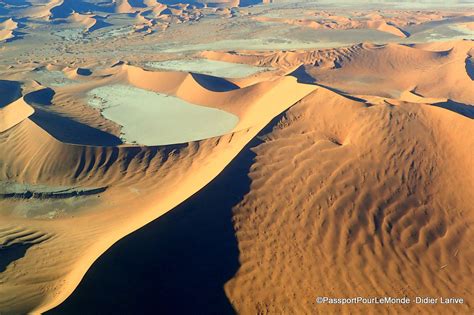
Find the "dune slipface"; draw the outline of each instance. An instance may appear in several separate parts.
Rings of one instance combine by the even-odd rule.
[[[317,2],[229,1],[82,0],[20,1],[0,0],[0,273],[0,314],[48,313],[53,314],[121,313],[226,314],[309,314],[370,313],[472,314],[474,254],[472,228],[474,205],[474,54],[472,6],[464,2],[408,3]]]

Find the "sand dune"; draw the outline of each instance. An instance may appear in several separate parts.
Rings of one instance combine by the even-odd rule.
[[[393,25],[391,25],[386,22],[382,20],[374,20],[376,21],[371,21],[367,22],[367,27],[373,29],[374,29],[392,34],[396,36],[403,37],[408,37],[409,35],[407,32]]]
[[[241,5],[248,5],[261,2],[257,1],[245,1],[242,3],[238,0],[218,0],[184,1],[180,2],[171,0],[172,1],[142,0],[138,1],[120,0],[108,0],[104,1],[96,0],[50,0],[48,1],[32,1],[30,6],[18,4],[18,6],[11,6],[8,10],[16,15],[14,16],[35,18],[56,19],[67,18],[74,13],[85,14],[92,12],[128,14],[133,14],[139,12],[144,12],[152,10],[157,15],[168,6],[174,6],[182,4],[182,9],[185,9],[189,4],[212,7],[237,7]]]
[[[316,29],[357,29],[364,28],[373,29],[392,34],[399,37],[405,38],[409,36],[409,33],[390,23],[392,22],[387,23],[382,16],[371,17],[371,19],[367,21],[352,20],[352,19],[345,17],[327,15],[324,20],[304,19],[273,18],[269,17],[261,16],[254,17],[254,20],[261,22],[273,22],[282,23]]]
[[[21,122],[34,113],[34,109],[26,103],[22,98],[18,100],[1,108],[0,109],[0,133],[16,125]]]
[[[77,22],[83,24],[85,27],[84,33],[89,33],[102,28],[113,25],[104,21],[105,18],[100,16],[94,15],[89,15],[81,14],[74,12],[69,18],[69,20],[73,22]]]
[[[232,62],[237,62],[284,69],[290,73],[302,66],[299,72],[294,74],[303,82],[312,82],[333,87],[351,94],[363,94],[398,97],[401,92],[408,90],[413,90],[420,94],[438,98],[447,98],[467,104],[474,104],[473,94],[469,91],[474,90],[474,84],[470,76],[470,67],[465,64],[470,62],[473,46],[472,41],[457,41],[438,44],[405,45],[399,44],[376,45],[367,43],[336,49],[303,51],[251,53],[247,52],[203,52],[203,56],[210,59]]]
[[[23,98],[19,98],[11,103],[4,106],[0,107],[0,132],[5,131],[20,123],[28,117],[34,113],[34,109],[25,102]]]
[[[117,241],[170,211],[188,199],[194,200],[208,184],[239,187],[218,211],[227,211],[221,218],[204,215],[199,222],[211,221],[214,226],[233,224],[238,252],[238,270],[220,289],[238,314],[373,313],[374,305],[317,305],[316,296],[424,296],[464,298],[463,305],[389,305],[374,309],[379,313],[473,313],[473,264],[474,146],[474,42],[468,38],[473,13],[459,11],[386,9],[334,10],[319,2],[316,9],[293,3],[251,7],[272,1],[206,0],[177,2],[173,0],[32,0],[28,3],[0,0],[0,41],[10,42],[1,47],[0,117],[0,314],[43,313],[61,304],[74,291],[91,265]],[[232,77],[230,71],[211,75],[181,67],[185,71],[152,71],[144,69],[154,62],[193,60],[198,58],[264,67],[272,70]],[[164,142],[127,141],[127,128],[133,125],[135,132],[180,135]],[[223,112],[236,120],[220,129],[224,119],[195,114],[206,110]],[[209,132],[200,137],[192,124],[177,128],[193,118]],[[172,116],[183,103],[196,109],[185,117]],[[366,35],[380,38],[380,44],[345,37]],[[167,286],[157,280],[155,293],[166,295]],[[263,50],[242,50],[253,39]],[[225,196],[198,205],[213,207]],[[26,39],[13,41],[25,27]],[[208,247],[209,255],[227,255]],[[315,49],[326,40],[332,48]],[[465,34],[450,26],[464,25]],[[119,118],[108,113],[119,108]],[[302,43],[311,49],[293,49]],[[222,235],[211,235],[217,243]]]
[[[133,8],[128,1],[129,0],[114,0],[114,2],[116,5],[115,13],[134,13],[134,9]]]
[[[53,15],[52,10],[58,7],[60,8],[63,4],[65,0],[51,0],[49,1],[40,2],[38,3],[32,2],[32,6],[20,7],[16,9],[11,10],[15,12],[15,15],[20,17],[41,18],[49,18]]]
[[[11,18],[0,23],[0,41],[5,41],[10,40],[15,38],[15,31],[16,31],[18,27],[18,23]]]
[[[24,120],[34,112],[33,108],[27,104],[21,96],[21,87],[18,82],[10,81],[0,81],[0,92],[2,92],[2,101],[0,104],[0,133],[16,125]]]
[[[465,69],[465,59],[471,48],[471,43],[457,43],[416,47],[362,44],[347,48],[309,52],[228,53],[206,52],[207,57],[276,67],[292,74],[281,77],[276,74],[259,83],[240,87],[220,78],[183,72],[156,72],[125,64],[93,72],[83,84],[62,87],[52,93],[46,89],[30,93],[15,101],[15,95],[4,109],[15,108],[14,115],[3,114],[0,148],[3,160],[10,162],[0,167],[0,179],[58,187],[107,188],[98,195],[80,197],[89,206],[72,217],[67,213],[82,207],[74,204],[61,211],[30,213],[37,217],[53,217],[54,221],[31,221],[7,212],[9,225],[49,237],[38,245],[29,243],[26,255],[13,266],[8,264],[1,276],[3,280],[22,270],[34,269],[43,280],[37,281],[32,274],[25,274],[1,288],[1,309],[43,311],[54,307],[70,294],[94,260],[118,239],[169,210],[204,186],[222,170],[245,145],[274,117],[302,98],[301,102],[290,109],[256,149],[257,157],[250,174],[253,183],[250,191],[235,211],[235,226],[241,252],[241,269],[226,286],[227,295],[239,312],[307,312],[316,305],[301,296],[332,291],[320,284],[338,283],[336,290],[349,294],[354,286],[366,294],[411,293],[396,286],[373,288],[383,275],[372,270],[380,263],[393,270],[390,283],[418,283],[416,291],[425,294],[446,294],[451,290],[468,299],[468,262],[472,253],[462,249],[470,238],[453,208],[469,212],[472,177],[446,175],[466,172],[472,157],[472,144],[464,146],[456,143],[469,140],[470,119],[435,105],[450,99],[468,103],[472,95],[464,90],[472,83]],[[52,122],[66,114],[82,124],[118,132],[98,113],[93,114],[81,100],[86,92],[95,87],[119,83],[176,96],[194,104],[225,110],[239,117],[239,122],[231,134],[190,144],[159,147],[93,146],[99,133],[91,133],[90,144],[58,137]],[[384,85],[365,87],[352,84],[349,91],[342,78],[375,71],[386,74]],[[355,101],[322,87],[297,83],[304,79],[357,95],[366,101]],[[445,264],[454,264],[451,280],[434,276]],[[64,71],[70,76],[82,76],[83,70],[50,65],[47,69]],[[335,218],[346,218],[345,209],[353,209],[336,232],[327,228]],[[267,234],[254,238],[254,226],[266,226]],[[448,260],[453,242],[459,244],[454,261]],[[292,224],[280,225],[301,218],[302,228],[295,231]],[[345,278],[344,282],[326,281],[317,275]],[[358,278],[352,276],[363,261],[367,266]],[[7,209],[23,201],[2,200]],[[401,89],[396,95],[384,95],[388,89]],[[281,196],[279,204],[272,204],[274,193]],[[308,78],[293,70],[296,66],[304,70]],[[413,66],[424,70],[421,76],[412,71]],[[456,156],[457,164],[449,164],[448,156]],[[406,280],[401,282],[399,270],[406,272]],[[127,210],[131,204],[136,208],[132,217]],[[440,186],[459,187],[441,192]],[[326,257],[317,265],[312,264],[317,257]],[[426,230],[416,238],[409,233]],[[400,224],[395,217],[400,215],[405,219]],[[362,282],[360,277],[370,278],[371,282]],[[442,74],[443,82],[433,80]],[[379,161],[379,168],[368,162]],[[319,67],[331,62],[334,67]],[[251,209],[267,209],[261,213]],[[53,255],[65,251],[69,255]],[[285,296],[295,297],[292,303]],[[414,269],[404,267],[414,263]],[[314,247],[313,241],[323,246]],[[285,197],[289,192],[294,198]]]
[[[253,149],[257,155],[249,175],[252,180],[250,191],[234,210],[234,223],[240,251],[240,269],[232,280],[226,284],[226,293],[239,314],[265,313],[313,313],[372,312],[374,305],[317,305],[316,296],[457,296],[465,298],[466,304],[437,306],[436,312],[450,312],[469,313],[473,303],[471,285],[472,271],[470,267],[474,252],[469,245],[472,235],[469,225],[472,220],[473,188],[472,158],[474,154],[473,127],[470,119],[436,107],[406,103],[394,107],[384,104],[369,107],[362,102],[353,101],[323,89],[318,89],[289,110],[264,138],[264,143]],[[380,312],[430,312],[432,306],[412,304],[408,306],[398,305],[380,306]]]

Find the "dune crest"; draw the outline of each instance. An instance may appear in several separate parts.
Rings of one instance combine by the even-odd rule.
[[[5,106],[0,108],[0,132],[3,132],[11,128],[26,119],[34,113],[34,109],[25,102],[23,98],[21,98]]]
[[[5,41],[10,40],[15,38],[15,32],[18,28],[18,22],[17,22],[11,18],[10,18],[1,23],[0,24],[0,41]]]
[[[299,72],[294,73],[301,81],[310,83],[315,82],[353,94],[365,94],[399,98],[399,94],[416,86],[419,93],[435,98],[450,99],[472,106],[474,102],[474,95],[470,91],[474,89],[474,83],[470,77],[469,65],[473,47],[472,41],[457,41],[438,44],[405,45],[399,44],[376,45],[369,43],[364,43],[336,49],[323,49],[310,51],[268,52],[226,52],[208,51],[201,53],[204,57],[214,60],[243,63],[261,66],[280,68],[290,73],[301,67]]]

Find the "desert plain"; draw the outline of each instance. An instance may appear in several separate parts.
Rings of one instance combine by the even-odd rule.
[[[474,5],[473,1],[283,1],[197,0],[0,0],[0,314],[380,314],[471,314],[474,310],[474,234]],[[370,303],[318,303],[318,297],[339,298],[370,297],[409,297],[413,303],[374,304]],[[453,303],[415,303],[415,297],[435,298]]]

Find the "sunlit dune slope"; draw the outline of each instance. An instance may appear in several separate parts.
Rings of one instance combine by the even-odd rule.
[[[381,312],[470,313],[473,305],[472,281],[474,252],[471,245],[474,197],[474,144],[472,120],[456,113],[429,105],[402,103],[398,106],[385,104],[369,106],[363,102],[351,100],[325,89],[318,89],[286,112],[270,132],[264,136],[264,143],[253,149],[257,156],[249,174],[252,181],[250,191],[234,210],[234,225],[239,245],[241,266],[234,278],[226,284],[226,293],[239,314],[307,314],[313,313],[370,312],[376,307]],[[316,305],[317,296],[341,297],[404,296],[460,297],[464,299],[464,305],[346,305]]]
[[[16,31],[18,27],[18,23],[11,18],[8,19],[0,23],[0,42],[10,40],[15,38],[15,31]]]
[[[400,44],[377,45],[366,43],[343,48],[308,51],[268,52],[259,53],[241,52],[204,52],[203,55],[210,59],[253,64],[263,66],[271,66],[283,68],[303,82],[313,82],[343,91],[352,94],[362,94],[398,97],[403,91],[410,90],[429,97],[446,98],[459,102],[474,105],[474,82],[472,78],[472,58],[474,50],[474,45],[472,41],[456,41],[452,42],[413,45],[409,46]]]

